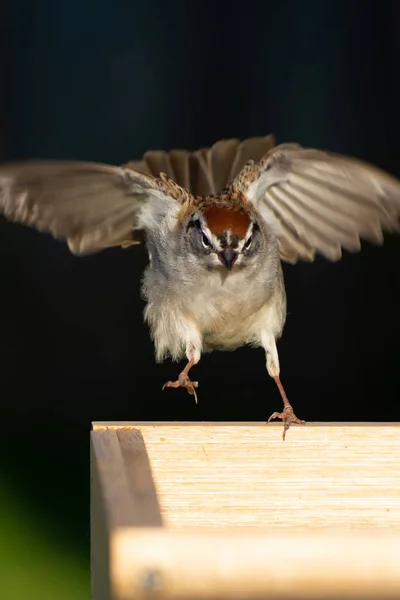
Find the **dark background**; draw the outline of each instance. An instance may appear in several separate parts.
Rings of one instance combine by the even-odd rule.
[[[398,69],[400,54],[398,2],[359,0],[224,2],[89,0],[7,2],[0,10],[0,151],[2,160],[38,157],[80,159],[120,163],[139,157],[146,149],[180,147],[193,149],[211,144],[218,139],[275,133],[279,142],[290,141],[352,155],[375,163],[400,177]],[[176,376],[181,365],[155,363],[147,329],[142,320],[143,302],[140,297],[140,276],[146,264],[146,249],[112,250],[86,258],[72,257],[64,244],[0,218],[0,332],[2,426],[0,440],[2,471],[8,499],[31,518],[55,552],[73,554],[88,579],[89,527],[89,433],[92,420],[264,420],[281,405],[279,394],[266,372],[263,351],[247,349],[205,356],[193,373],[200,382],[198,407],[183,390],[160,392],[163,382]],[[282,381],[299,417],[312,421],[400,421],[399,322],[400,278],[398,267],[400,240],[389,236],[383,249],[364,244],[364,251],[334,264],[320,258],[312,265],[285,266],[289,314],[284,335],[279,345]]]

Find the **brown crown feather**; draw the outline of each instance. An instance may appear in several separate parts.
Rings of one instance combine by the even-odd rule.
[[[242,238],[244,237],[250,224],[250,218],[248,213],[240,207],[236,206],[219,206],[214,205],[204,207],[202,211],[210,230],[214,235],[218,235],[228,230]]]

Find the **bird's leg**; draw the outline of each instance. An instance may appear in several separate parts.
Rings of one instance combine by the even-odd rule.
[[[284,389],[280,380],[279,376],[273,376],[278,388],[282,398],[283,402],[283,411],[279,412],[275,411],[268,420],[268,424],[272,419],[281,419],[284,423],[283,440],[285,440],[286,432],[289,428],[292,423],[303,425],[305,425],[305,421],[300,419],[295,415],[292,407],[287,397]]]
[[[191,381],[188,374],[191,367],[198,363],[200,358],[200,354],[195,353],[192,348],[187,353],[188,363],[178,377],[178,380],[173,382],[169,381],[164,384],[162,390],[169,387],[174,388],[182,387],[186,389],[190,395],[194,395],[195,401],[197,404],[197,395],[195,390],[198,386],[198,381]]]
[[[279,377],[280,371],[279,359],[274,335],[266,335],[263,339],[264,346],[266,351],[267,365],[267,369],[269,374],[274,380],[278,388],[282,398],[283,404],[283,412],[274,412],[268,420],[268,424],[272,419],[280,419],[284,422],[283,440],[285,440],[286,433],[292,423],[303,425],[305,425],[305,421],[300,419],[295,415],[292,407],[288,399]]]

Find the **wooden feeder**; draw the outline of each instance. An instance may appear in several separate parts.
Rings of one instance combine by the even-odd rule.
[[[309,424],[304,427],[292,427],[283,443],[282,424],[127,422],[123,423],[94,423],[91,435],[91,524],[92,600],[192,600],[237,600],[358,598],[373,599],[400,598],[400,428],[398,424]]]

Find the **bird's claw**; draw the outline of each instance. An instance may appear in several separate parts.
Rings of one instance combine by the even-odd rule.
[[[198,386],[198,382],[190,380],[189,376],[184,373],[181,373],[178,378],[178,380],[173,382],[171,381],[166,382],[161,389],[163,390],[166,388],[176,388],[181,387],[187,390],[189,394],[194,395],[195,400],[196,404],[198,403],[196,391],[195,390]]]
[[[285,440],[286,433],[290,427],[292,423],[301,425],[305,425],[306,423],[305,421],[300,419],[295,415],[292,407],[289,405],[284,408],[283,412],[279,413],[280,412],[274,412],[270,417],[267,422],[268,423],[274,419],[280,419],[284,422],[283,436],[283,440]]]

